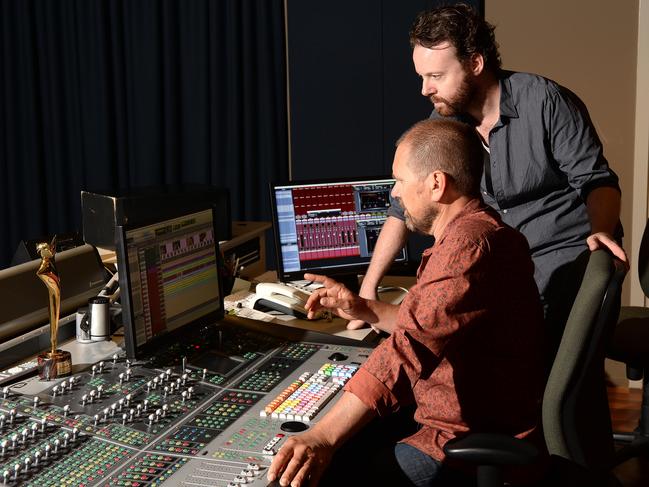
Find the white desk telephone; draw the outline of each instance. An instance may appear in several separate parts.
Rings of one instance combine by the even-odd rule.
[[[258,283],[255,289],[256,297],[252,308],[258,309],[270,308],[299,318],[306,319],[307,312],[304,307],[310,295],[310,293],[282,283]]]

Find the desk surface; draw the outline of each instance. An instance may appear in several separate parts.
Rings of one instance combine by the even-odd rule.
[[[369,326],[362,329],[354,330],[347,330],[347,320],[335,316],[330,320],[323,318],[316,320],[307,320],[282,316],[281,323],[275,322],[271,322],[265,323],[265,326],[271,327],[278,326],[286,326],[311,331],[315,331],[360,341],[367,340],[371,340],[374,333]],[[389,302],[395,304],[399,304],[405,295],[406,292],[397,288],[403,288],[407,289],[413,285],[416,280],[414,277],[404,276],[386,276],[382,282],[382,286],[391,287],[396,288],[378,295],[381,301]],[[268,271],[257,278],[254,282],[276,282],[276,273],[273,271]]]

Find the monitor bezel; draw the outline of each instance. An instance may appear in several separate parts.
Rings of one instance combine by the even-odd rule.
[[[282,282],[302,280],[305,272],[335,276],[340,276],[352,274],[360,274],[367,269],[369,265],[369,261],[345,266],[344,271],[340,268],[324,267],[315,267],[307,270],[291,271],[285,272],[284,269],[279,230],[277,208],[276,194],[275,189],[282,186],[325,185],[364,182],[395,181],[395,178],[389,175],[374,175],[376,176],[325,178],[313,179],[294,181],[274,181],[269,184],[269,189],[271,205],[272,223],[275,251],[275,259],[277,278]],[[405,269],[409,267],[409,258],[407,246],[403,246],[404,257],[403,261],[398,261],[394,260],[389,268],[393,270],[402,268]]]
[[[216,225],[216,220],[218,213],[216,205],[210,205],[203,208],[198,207],[189,212],[180,212],[175,215],[169,215],[162,219],[153,219],[135,224],[115,225],[115,236],[118,276],[124,333],[124,348],[129,359],[141,359],[151,355],[165,343],[169,343],[192,328],[199,328],[208,324],[217,322],[223,319],[225,314],[222,275],[223,277],[223,261],[222,254],[220,249]],[[173,330],[159,335],[140,346],[136,346],[136,334],[134,328],[133,312],[130,289],[131,285],[126,245],[126,232],[132,230],[152,225],[202,212],[210,209],[212,213],[212,225],[214,233],[216,252],[217,278],[219,297],[219,305],[218,309]]]

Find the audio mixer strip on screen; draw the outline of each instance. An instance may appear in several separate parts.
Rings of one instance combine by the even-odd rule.
[[[308,429],[333,403],[344,385],[372,351],[366,348],[299,342],[287,342],[252,331],[218,325],[201,329],[196,335],[146,361],[132,362],[115,355],[63,380],[43,382],[33,377],[0,390],[0,481],[9,486],[217,486],[267,486],[266,473],[274,455],[289,435]]]

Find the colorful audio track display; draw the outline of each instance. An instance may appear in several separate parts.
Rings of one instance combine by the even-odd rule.
[[[271,190],[274,214],[274,225],[278,247],[278,273],[281,279],[302,278],[303,272],[311,270],[326,270],[330,273],[338,271],[346,273],[361,269],[369,264],[382,226],[387,218],[387,211],[390,205],[390,192],[394,183],[394,179],[377,179],[373,180],[347,181],[323,183],[305,183],[273,186]],[[396,262],[406,262],[405,248],[396,258]]]
[[[211,380],[215,371],[200,367],[194,357],[177,365],[176,359],[164,366],[156,359],[156,366],[130,361],[119,355],[109,357],[66,379],[48,382],[32,378],[0,390],[0,484],[8,486],[129,486],[259,487],[267,485],[266,474],[273,457],[291,435],[309,428],[333,405],[346,381],[350,379],[370,353],[370,349],[351,346],[284,341],[232,327],[223,332],[223,341],[211,341],[203,350],[240,362],[241,366],[221,375],[222,383],[216,386]]]
[[[118,261],[122,296],[126,296],[124,309],[128,356],[136,356],[139,349],[158,337],[178,329],[208,315],[222,310],[219,287],[218,256],[218,246],[215,238],[212,209],[170,219],[150,225],[118,230]]]

